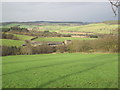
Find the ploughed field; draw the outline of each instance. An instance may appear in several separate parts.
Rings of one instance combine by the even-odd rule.
[[[65,53],[63,54],[50,54],[30,55],[25,55],[11,56],[7,56],[3,57],[3,72],[2,77],[3,75],[3,88],[117,88],[118,86],[118,55],[116,54],[90,54],[70,53]]]

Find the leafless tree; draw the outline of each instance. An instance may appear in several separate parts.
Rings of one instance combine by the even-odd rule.
[[[120,5],[120,0],[109,0],[109,1],[111,5],[111,7],[116,17],[118,8]]]

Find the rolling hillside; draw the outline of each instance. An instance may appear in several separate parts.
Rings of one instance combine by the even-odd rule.
[[[105,22],[107,23],[103,22],[102,23],[98,23],[83,25],[74,25],[74,24],[70,26],[64,25],[58,25],[60,24],[51,25],[53,24],[49,25],[50,24],[46,25],[47,24],[43,25],[45,24],[41,25],[37,24],[38,25],[31,24],[30,26],[29,24],[27,25],[23,23],[24,24],[20,23],[22,24],[9,24],[2,27],[4,28],[8,28],[14,26],[18,26],[22,28],[26,28],[35,30],[40,31],[47,31],[45,30],[52,32],[57,32],[62,33],[62,31],[72,31],[87,32],[91,32],[97,34],[104,34],[117,33],[117,31],[118,25],[116,24],[110,24],[113,22]]]

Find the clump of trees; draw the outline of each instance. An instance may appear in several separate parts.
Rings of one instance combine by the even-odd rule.
[[[69,51],[68,50],[67,45],[60,45],[58,46],[57,46],[55,50],[57,51],[55,52],[62,53]]]
[[[36,31],[32,30],[34,31],[25,31],[27,32],[23,31],[25,32],[21,31],[10,31],[11,33],[25,35],[33,36],[42,37],[71,37],[71,35],[67,35],[58,33],[56,32],[42,31]]]
[[[32,46],[27,46],[29,45],[25,46],[18,47],[14,46],[0,46],[0,50],[2,50],[2,56],[15,55],[27,55],[36,54],[40,54],[51,53],[56,52],[56,48],[54,47],[52,47],[48,45]]]
[[[28,32],[30,31],[26,28],[22,28],[18,26],[12,26],[14,27],[10,27],[10,31],[12,32],[16,32],[14,31],[19,32]]]
[[[19,55],[20,53],[20,47],[12,46],[0,46],[0,50],[2,50],[1,53],[2,51],[2,56],[13,55]]]
[[[42,45],[40,46],[32,47],[32,54],[41,54],[48,53],[52,53],[56,51],[55,48],[48,45]]]
[[[18,26],[12,26],[14,27],[6,28],[2,28],[2,32],[8,32],[14,34],[12,33],[16,34],[27,35],[31,36],[44,37],[71,37],[71,35],[67,35],[58,33],[56,32],[42,31],[32,30],[30,31],[26,28],[22,28]]]
[[[19,40],[19,38],[18,38],[12,34],[10,34],[2,33],[2,39],[8,39]]]
[[[14,27],[6,28],[1,28],[2,30],[2,32],[11,32],[15,31],[20,32],[28,32],[27,28],[22,28],[18,26],[12,26]]]
[[[82,40],[74,40],[72,43],[67,46],[68,50],[68,52],[89,52],[87,51],[91,50],[91,46],[89,41],[85,40],[80,41]]]
[[[70,44],[66,47],[68,47],[68,51],[71,52],[118,52],[118,37],[112,36],[107,36],[105,37],[93,40],[75,40]]]
[[[98,36],[96,35],[90,35],[90,38],[98,38]]]
[[[10,28],[0,28],[2,32],[6,32],[10,31]]]

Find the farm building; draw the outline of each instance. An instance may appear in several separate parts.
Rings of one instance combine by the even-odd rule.
[[[45,44],[42,42],[33,41],[29,43],[33,46],[37,46]],[[24,46],[26,46],[26,44],[21,45]]]
[[[47,45],[52,46],[56,46],[65,44],[62,42],[48,42]]]
[[[73,41],[71,40],[65,40],[63,43],[66,45],[71,43]]]
[[[35,42],[31,42],[31,45],[34,46],[43,45],[45,43],[41,42],[33,41]]]
[[[40,42],[36,41],[32,41],[29,43],[33,46],[46,45],[52,46],[65,45],[69,44],[73,41],[69,40],[65,40],[64,42],[51,42],[53,41],[49,42]],[[21,45],[24,46],[26,46],[26,44]]]

